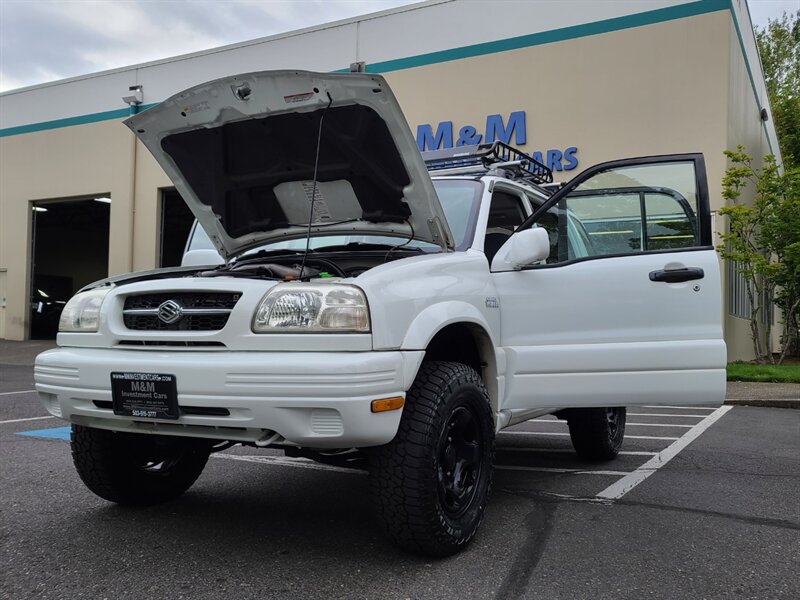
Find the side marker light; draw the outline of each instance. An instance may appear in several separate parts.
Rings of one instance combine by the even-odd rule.
[[[396,410],[404,407],[404,397],[393,397],[389,398],[371,401],[371,412],[375,413]]]

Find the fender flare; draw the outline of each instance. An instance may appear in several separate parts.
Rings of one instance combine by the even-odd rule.
[[[453,300],[435,304],[425,308],[414,319],[408,328],[401,345],[401,350],[425,350],[437,333],[449,325],[461,323],[470,323],[480,326],[491,339],[491,330],[486,320],[476,307],[466,302]]]
[[[436,335],[449,325],[460,324],[469,324],[477,326],[485,335],[491,347],[491,355],[485,380],[493,405],[495,412],[505,391],[506,356],[503,350],[492,337],[492,330],[484,317],[474,305],[461,301],[446,301],[428,307],[418,314],[407,330],[401,346],[401,350],[425,350]]]

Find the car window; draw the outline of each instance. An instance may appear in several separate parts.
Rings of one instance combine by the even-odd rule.
[[[581,221],[571,212],[564,209],[563,203],[552,207],[539,219],[538,226],[542,227],[547,230],[550,241],[550,253],[546,263],[551,264],[598,255],[593,246],[593,242]]]
[[[474,180],[435,180],[434,184],[447,221],[454,238],[456,250],[466,250],[472,243],[479,205],[484,184]],[[343,235],[318,235],[311,239],[310,248],[315,249],[332,246],[340,246],[353,243],[393,245],[403,245],[433,250],[439,249],[436,245],[420,241],[415,241],[405,244],[407,238],[401,236]],[[213,245],[205,231],[197,223],[194,227],[186,251],[214,249]],[[304,250],[306,246],[305,238],[270,243],[250,250],[248,254],[263,249],[272,250]]]
[[[538,225],[547,230],[551,240],[551,254],[547,261],[551,264],[584,257],[613,256],[650,251],[679,249],[699,246],[700,235],[697,211],[696,183],[693,163],[677,162],[617,168],[599,172],[570,192],[538,219]]]
[[[492,194],[483,248],[486,256],[490,263],[499,249],[508,239],[517,227],[523,223],[526,217],[521,197],[518,195],[502,189],[496,189]]]
[[[498,229],[502,229],[512,232],[524,221],[526,216],[523,208],[521,199],[518,195],[502,190],[495,190],[492,195],[490,208],[487,225],[487,230]]]
[[[441,180],[434,180],[433,183],[455,242],[456,250],[465,250],[470,247],[474,238],[474,231],[477,220],[479,205],[483,190],[483,183],[473,180],[445,179]]]
[[[192,228],[189,241],[187,246],[186,251],[201,250],[215,250],[215,249],[204,229],[196,222]]]
[[[694,225],[690,218],[673,196],[665,193],[652,192],[644,195],[645,208],[647,219],[646,223],[647,231],[648,249],[663,249],[680,248],[694,245],[695,236]]]

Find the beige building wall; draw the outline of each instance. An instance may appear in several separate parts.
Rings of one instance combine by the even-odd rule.
[[[579,169],[554,174],[563,181],[594,164],[611,159],[669,153],[704,152],[709,172],[719,173],[724,169],[727,119],[729,13],[719,12],[659,24],[393,72],[386,75],[412,127],[417,124],[453,120],[454,130],[465,124],[481,125],[488,112],[508,115],[511,111],[526,110],[528,143],[520,148],[530,151],[578,146]],[[713,210],[721,203],[721,176],[709,179]]]
[[[553,43],[389,72],[387,76],[413,128],[422,123],[453,121],[454,133],[463,125],[474,125],[481,129],[487,114],[527,113],[527,151],[578,146],[579,168],[555,174],[564,181],[596,162],[640,155],[701,152],[706,156],[712,211],[721,207],[721,180],[726,164],[722,152],[739,138],[756,140],[763,137],[749,121],[754,104],[730,12],[717,12]],[[111,195],[110,275],[151,268],[157,265],[161,190],[172,185],[147,151],[118,120],[114,120],[0,138],[0,156],[3,172],[0,178],[0,266],[7,299],[4,337],[23,340],[27,332],[30,249],[30,203],[70,198]],[[727,330],[736,336],[738,323],[728,323]]]

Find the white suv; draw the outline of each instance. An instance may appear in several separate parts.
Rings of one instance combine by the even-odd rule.
[[[544,166],[504,145],[459,148],[430,156],[429,167],[440,175],[432,180],[391,91],[380,76],[279,71],[236,76],[191,88],[126,121],[173,181],[224,262],[115,277],[89,286],[70,300],[61,317],[58,348],[39,355],[35,369],[36,386],[48,411],[73,423],[72,450],[78,472],[91,491],[121,505],[165,502],[187,490],[200,474],[210,453],[236,444],[280,448],[289,455],[370,469],[377,512],[388,534],[405,549],[436,555],[455,553],[472,538],[482,518],[490,489],[496,431],[548,412],[568,420],[574,448],[584,457],[604,461],[617,455],[624,435],[625,406],[647,404],[719,404],[725,392],[725,346],[722,338],[718,263],[713,249],[703,158],[695,154],[615,161],[589,169],[553,193],[545,184],[553,178]]]

